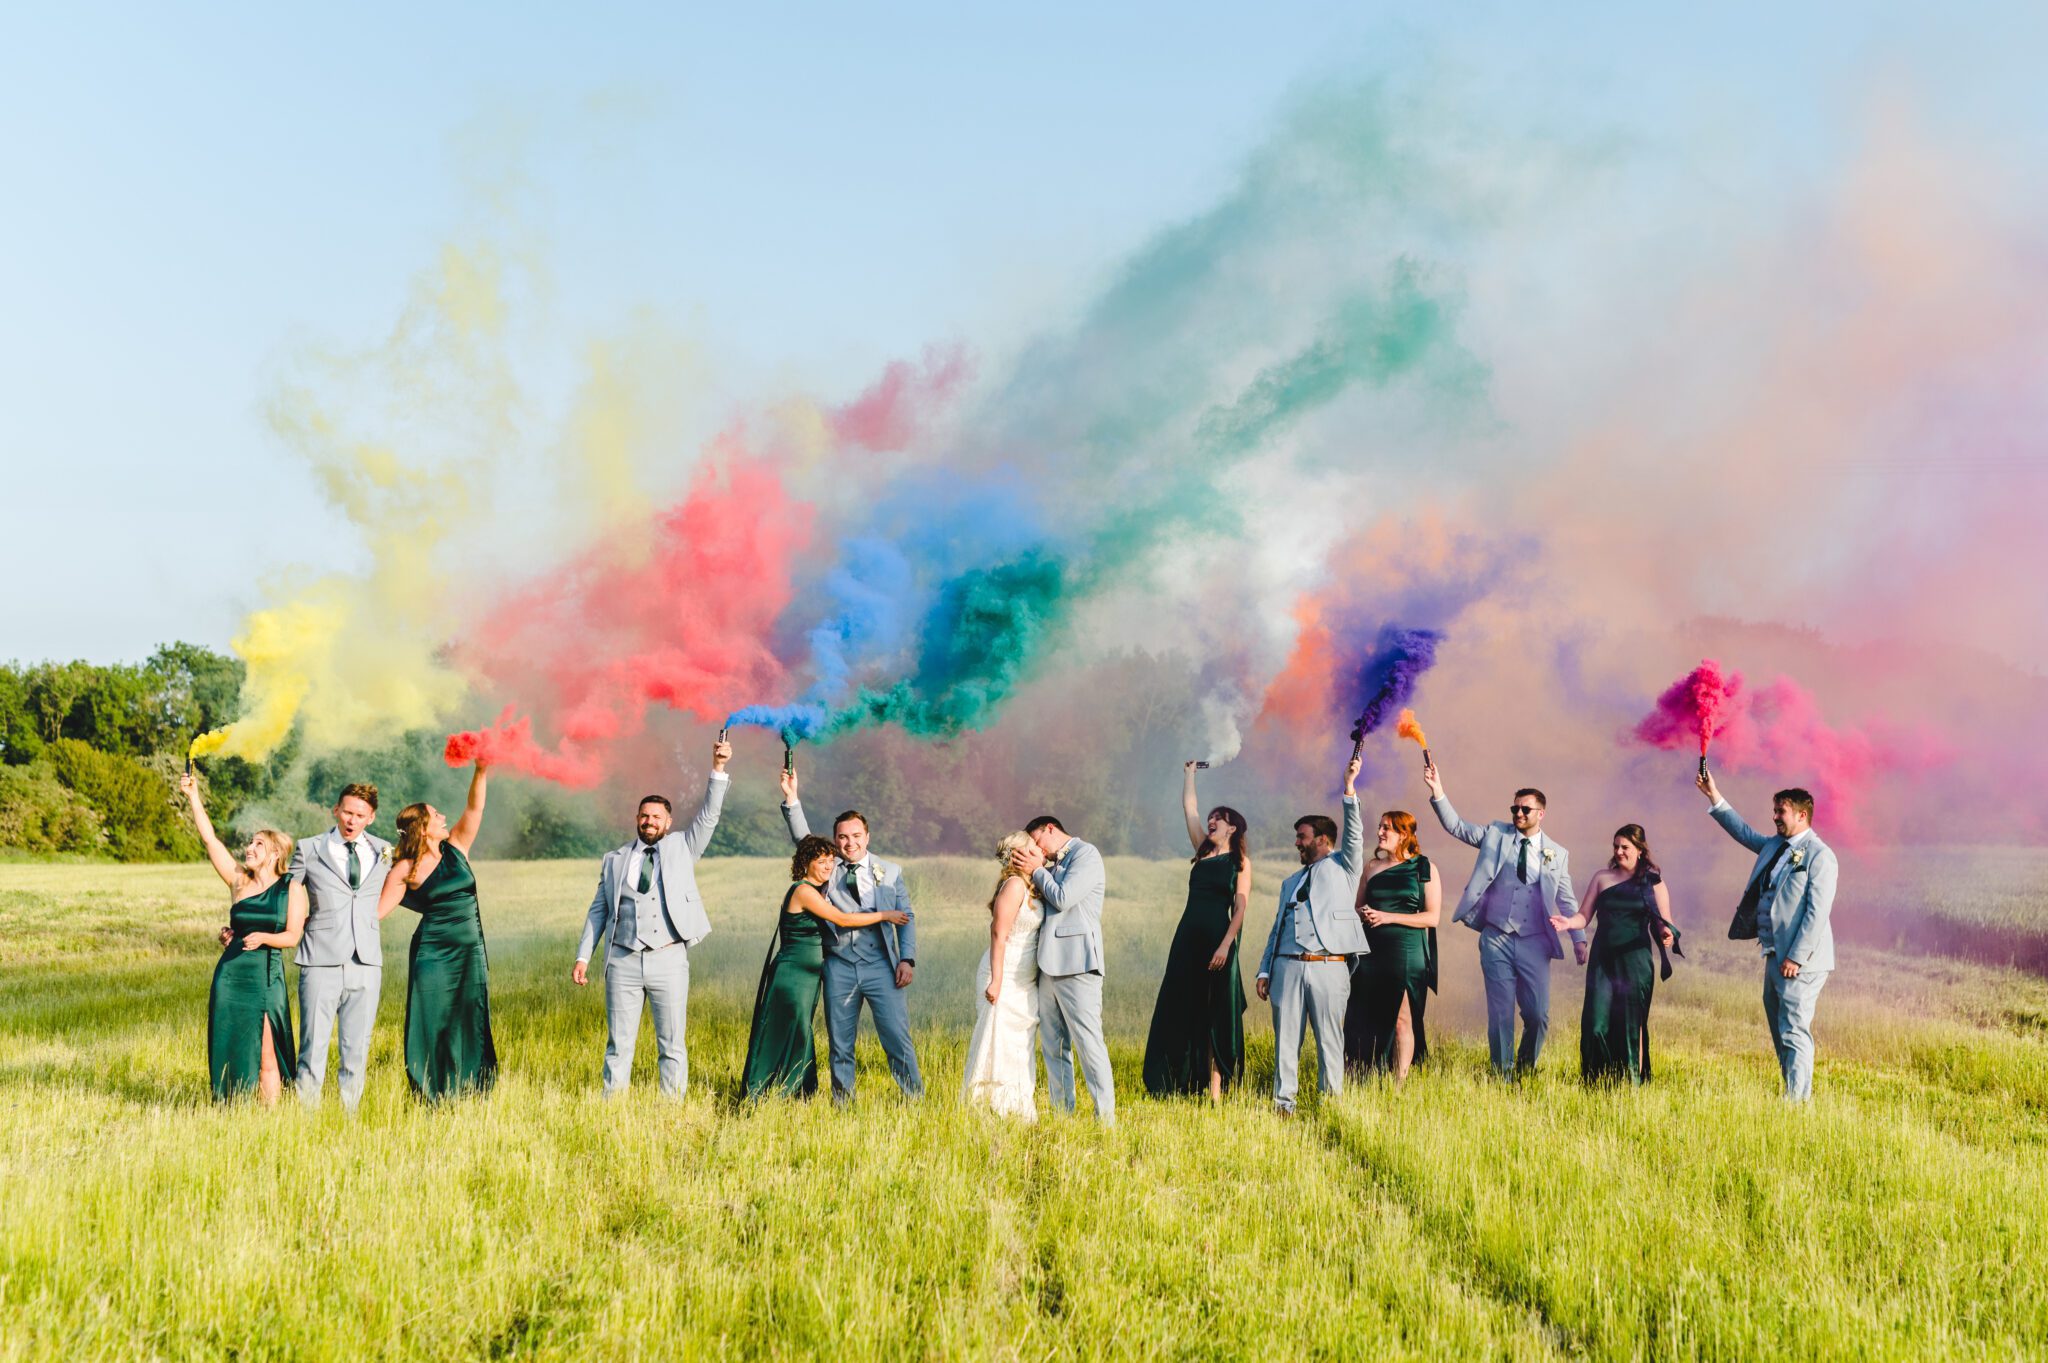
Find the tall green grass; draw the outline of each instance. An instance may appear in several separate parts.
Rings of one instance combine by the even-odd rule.
[[[1223,1106],[1144,1100],[1137,1072],[1158,969],[1180,905],[1184,864],[1111,861],[1106,1008],[1121,1099],[1117,1128],[1047,1114],[1032,1127],[996,1120],[957,1103],[989,877],[982,862],[933,858],[911,866],[922,944],[911,1004],[930,1097],[900,1102],[878,1049],[864,1038],[857,1105],[735,1101],[749,1007],[783,882],[778,863],[716,859],[701,870],[717,931],[693,959],[690,1098],[676,1105],[653,1095],[653,1038],[643,1034],[632,1094],[608,1105],[596,1096],[604,1030],[601,992],[566,978],[595,871],[588,863],[480,866],[503,1078],[491,1096],[426,1111],[406,1096],[399,1050],[406,912],[386,926],[390,966],[361,1114],[210,1105],[204,1075],[205,995],[224,898],[203,868],[0,866],[0,1358],[583,1357],[657,1356],[1435,1358],[2022,1357],[2047,1340],[2048,1048],[2048,984],[2028,976],[1851,948],[1821,1003],[1818,1101],[1787,1110],[1764,1041],[1755,958],[1732,944],[1703,940],[1658,998],[1652,1025],[1657,1080],[1641,1091],[1583,1087],[1576,1079],[1577,971],[1557,968],[1551,1046],[1539,1075],[1514,1088],[1486,1076],[1472,934],[1447,928],[1443,994],[1431,1002],[1432,1063],[1401,1090],[1372,1082],[1283,1122],[1266,1109],[1273,1049],[1266,1013],[1253,1003],[1249,1082]],[[1254,956],[1270,914],[1262,901],[1247,931]]]

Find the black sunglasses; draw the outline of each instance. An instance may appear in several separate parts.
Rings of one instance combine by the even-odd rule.
[[[1511,815],[1532,815],[1538,811],[1538,806],[1521,805],[1511,805],[1510,810]]]

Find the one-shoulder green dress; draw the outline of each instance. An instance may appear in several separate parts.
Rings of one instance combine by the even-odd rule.
[[[1238,942],[1234,939],[1223,970],[1208,967],[1233,918],[1238,871],[1235,857],[1226,853],[1200,858],[1190,868],[1186,906],[1171,945],[1156,1001],[1143,1062],[1143,1082],[1151,1097],[1206,1093],[1212,1058],[1227,1091],[1241,1079],[1244,1066],[1243,1015],[1247,1006],[1240,966]]]
[[[444,841],[437,866],[420,884],[406,891],[401,903],[421,916],[410,945],[405,1027],[405,1062],[411,1089],[422,1098],[436,1100],[472,1090],[487,1090],[495,1081],[497,1066],[488,999],[488,968],[475,875],[462,850]]]
[[[789,1096],[811,1096],[818,1087],[813,1019],[822,995],[823,932],[820,920],[807,910],[790,911],[790,902],[799,885],[790,886],[778,914],[775,944],[764,964],[757,991],[743,1073],[744,1092],[751,1099],[773,1092]]]
[[[1582,1075],[1586,1080],[1623,1080],[1637,1085],[1651,1079],[1647,1022],[1657,977],[1651,933],[1659,919],[1653,891],[1661,878],[1657,872],[1646,870],[1629,880],[1607,887],[1594,900],[1596,928],[1589,950],[1581,1031]]]
[[[1427,1058],[1425,1007],[1428,992],[1437,988],[1437,936],[1434,927],[1421,929],[1392,923],[1366,928],[1369,952],[1355,968],[1346,1021],[1347,1068],[1392,1070],[1396,1027],[1402,1001],[1407,1000],[1414,1045],[1412,1064],[1421,1065]],[[1419,855],[1381,871],[1365,882],[1365,905],[1388,914],[1418,914],[1426,911],[1425,886],[1433,875],[1428,857]]]
[[[280,933],[287,927],[290,881],[282,877],[266,890],[233,903],[229,922],[233,934],[215,967],[209,997],[208,1054],[213,1097],[220,1102],[258,1088],[264,1022],[269,1022],[274,1057],[283,1083],[289,1086],[296,1078],[295,1037],[281,949],[269,946],[246,950],[242,941],[250,933]]]

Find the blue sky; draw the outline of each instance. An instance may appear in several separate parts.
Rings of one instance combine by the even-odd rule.
[[[0,543],[0,657],[136,658],[173,637],[224,645],[264,574],[288,564],[346,565],[355,549],[261,415],[281,358],[306,342],[360,346],[388,328],[410,280],[443,241],[489,219],[508,184],[523,222],[543,235],[563,315],[596,328],[648,307],[712,345],[732,399],[754,383],[799,381],[829,395],[850,391],[887,360],[955,336],[990,347],[1055,318],[1153,230],[1201,208],[1301,82],[1348,71],[1432,67],[1519,110],[1554,109],[1699,153],[1738,181],[1802,175],[1835,159],[1864,87],[1907,84],[1939,122],[2005,157],[2038,165],[2048,124],[2025,64],[2048,30],[2035,6],[1987,7],[1919,22],[1865,6],[1769,6],[1658,18],[1660,7],[1486,6],[1321,6],[1245,6],[494,6],[208,7],[46,5],[0,22],[0,436],[9,529]]]

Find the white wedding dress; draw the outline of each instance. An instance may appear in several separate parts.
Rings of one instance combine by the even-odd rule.
[[[996,1005],[989,1005],[986,995],[991,976],[991,953],[985,950],[976,975],[976,1023],[967,1057],[962,1101],[985,1106],[996,1112],[1035,1121],[1035,1085],[1037,1073],[1038,990],[1037,941],[1043,914],[1040,899],[1032,892],[1020,908],[1006,944],[1003,980]]]

